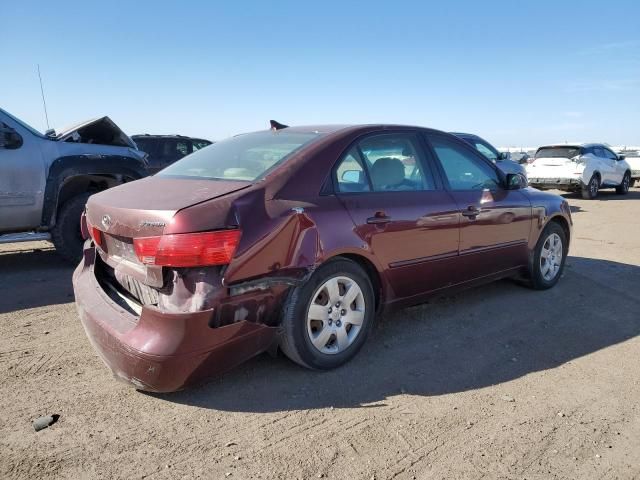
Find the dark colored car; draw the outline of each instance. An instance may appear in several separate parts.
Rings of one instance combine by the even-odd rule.
[[[131,137],[134,141],[140,150],[148,154],[148,169],[149,173],[153,174],[166,167],[189,154],[212,144],[209,140],[188,137],[180,135],[154,135],[145,134],[141,135],[135,135]]]
[[[431,295],[511,276],[525,276],[534,289],[551,288],[560,278],[568,250],[572,224],[569,207],[563,197],[525,187],[519,174],[506,175],[467,143],[448,133],[416,127],[372,125],[341,127],[295,127],[239,135],[192,154],[154,176],[91,196],[83,220],[91,237],[85,244],[84,259],[74,272],[74,289],[80,318],[93,345],[117,377],[145,391],[172,391],[232,367],[259,353],[279,348],[292,360],[311,369],[329,369],[345,363],[359,351],[372,328],[377,311],[420,303]]]
[[[450,132],[454,135],[460,138],[468,143],[499,167],[504,173],[518,173],[522,175],[526,178],[526,169],[519,162],[513,161],[507,153],[500,152],[491,144],[477,135],[468,133]]]

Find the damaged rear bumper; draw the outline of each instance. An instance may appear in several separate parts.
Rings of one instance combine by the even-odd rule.
[[[252,322],[248,317],[230,324],[214,328],[218,306],[203,311],[182,313],[164,312],[152,306],[144,306],[139,317],[114,302],[101,287],[94,274],[95,248],[86,248],[83,260],[73,274],[73,284],[77,308],[81,321],[89,339],[104,362],[112,371],[117,378],[130,384],[141,390],[156,392],[168,392],[178,390],[211,376],[222,373],[244,361],[270,348],[276,339],[276,327]]]

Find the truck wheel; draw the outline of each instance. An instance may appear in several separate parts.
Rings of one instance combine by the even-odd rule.
[[[581,190],[582,198],[585,199],[594,199],[598,194],[599,186],[600,182],[600,178],[598,174],[594,174],[587,185],[583,185]]]
[[[68,261],[74,263],[78,263],[82,256],[82,249],[84,241],[81,234],[80,223],[80,218],[89,197],[92,193],[83,193],[68,200],[61,206],[57,214],[56,225],[52,231],[52,240],[58,254]]]

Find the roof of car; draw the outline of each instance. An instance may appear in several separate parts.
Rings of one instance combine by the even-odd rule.
[[[211,141],[209,140],[198,137],[191,137],[183,135],[175,134],[150,134],[147,133],[143,134],[138,134],[130,136],[132,139],[141,138],[181,138],[194,140],[198,140]]]
[[[538,149],[543,148],[560,148],[564,147],[568,148],[589,147],[600,147],[611,148],[607,144],[599,143],[579,143],[575,143],[553,144],[539,146]]]

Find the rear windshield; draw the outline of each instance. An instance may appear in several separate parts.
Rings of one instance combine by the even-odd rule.
[[[174,176],[229,180],[254,181],[262,177],[279,164],[283,162],[297,150],[319,138],[323,134],[315,133],[285,132],[287,131],[266,131],[244,134],[214,143],[208,147],[194,152],[159,172],[158,176]]]
[[[535,158],[572,158],[580,155],[581,147],[543,147],[538,149],[535,155]]]

